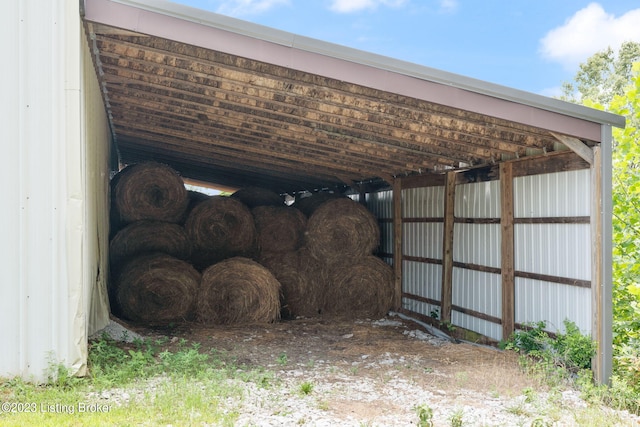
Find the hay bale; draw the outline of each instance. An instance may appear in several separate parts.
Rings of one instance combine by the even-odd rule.
[[[280,283],[268,269],[254,261],[244,257],[235,257],[220,262],[208,268],[203,272],[201,285],[196,306],[197,320],[202,323],[211,324],[268,323],[278,321],[280,314]]]
[[[284,198],[275,192],[267,189],[256,187],[245,187],[234,192],[231,196],[245,204],[248,208],[252,209],[258,206],[284,206]]]
[[[193,315],[194,304],[201,278],[200,274],[188,263],[165,254],[152,254],[136,258],[126,264],[117,279],[117,301],[122,312],[122,316],[132,321],[141,322],[151,325],[160,325],[189,319]]]
[[[284,206],[259,206],[251,210],[255,221],[258,243],[258,247],[261,252],[290,252],[299,248],[303,242],[304,234],[306,227],[307,219],[305,215],[297,209]]]
[[[253,217],[249,209],[241,202],[233,198],[222,196],[214,196],[197,204],[190,213],[185,223],[186,232],[193,244],[192,262],[197,268],[202,270],[224,259],[239,256],[253,257],[257,250],[255,225]]]
[[[148,220],[141,220],[129,224],[119,231],[110,242],[110,260],[112,272],[116,271],[120,265],[135,256],[148,253],[164,253],[179,259],[186,260],[190,258],[192,250],[191,242],[184,228],[178,224]]]
[[[128,166],[119,172],[115,186],[115,204],[121,221],[125,223],[148,219],[169,222],[180,222],[183,218],[189,202],[188,194],[181,177],[169,166],[153,162],[145,162]]]
[[[329,315],[351,318],[365,317],[376,318],[386,315],[392,307],[394,292],[393,271],[391,267],[380,259],[374,256],[366,256],[331,265],[329,272],[329,279],[323,312]]]
[[[379,246],[380,231],[377,219],[364,206],[346,197],[325,202],[317,209],[309,219],[307,225],[307,231],[305,235],[305,243],[313,256],[320,260],[324,260],[328,263],[332,263],[341,258],[352,258],[370,255]]]
[[[269,269],[281,285],[281,317],[288,319],[294,319],[299,316],[310,317],[318,316],[322,312],[324,301],[324,291],[327,280],[327,268],[310,255],[304,247],[298,250],[284,253],[264,253],[260,259],[260,263]]]
[[[309,218],[315,211],[318,208],[324,203],[330,200],[334,200],[340,198],[345,198],[347,197],[339,193],[335,193],[326,191],[322,191],[311,194],[310,196],[301,198],[297,197],[295,202],[292,206],[298,209],[302,212]]]

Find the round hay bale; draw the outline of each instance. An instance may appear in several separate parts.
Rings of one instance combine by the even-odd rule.
[[[324,292],[327,279],[327,268],[310,255],[304,247],[296,251],[281,253],[266,253],[260,258],[260,263],[269,269],[281,284],[281,316],[286,319],[294,319],[299,316],[312,317],[321,314],[324,302]]]
[[[256,187],[245,187],[235,192],[230,196],[240,201],[251,209],[260,206],[284,206],[284,198],[277,193],[267,189]]]
[[[302,212],[309,218],[313,213],[319,207],[324,203],[330,200],[347,197],[339,193],[336,193],[324,191],[320,191],[312,194],[311,196],[301,198],[297,197],[295,202],[292,206],[298,209]]]
[[[393,271],[391,267],[376,256],[368,256],[360,258],[351,259],[346,262],[334,264],[330,267],[329,276],[329,285],[326,291],[325,303],[323,312],[330,315],[352,318],[364,317],[377,318],[385,315],[392,308],[394,293]]]
[[[256,228],[258,243],[258,247],[261,252],[288,252],[293,251],[299,248],[303,242],[304,234],[306,227],[307,219],[305,215],[297,209],[285,206],[259,206],[251,210],[254,217]]]
[[[121,221],[127,223],[145,219],[169,222],[180,222],[183,218],[189,202],[188,194],[181,177],[169,166],[153,162],[145,162],[128,166],[120,172],[115,185],[115,201]]]
[[[325,202],[314,212],[307,222],[307,231],[305,235],[305,244],[309,249],[312,255],[321,260],[332,263],[341,258],[351,258],[369,255],[379,246],[380,230],[376,218],[362,205],[346,197]]]
[[[186,232],[193,244],[192,262],[197,268],[202,270],[224,259],[236,256],[254,256],[256,252],[256,230],[253,217],[249,209],[241,202],[233,198],[222,196],[214,196],[200,202],[190,213],[185,223]]]
[[[202,323],[211,324],[268,323],[277,321],[280,316],[280,283],[268,269],[254,261],[244,257],[235,257],[220,262],[207,268],[203,273],[201,285],[196,306],[197,320]]]
[[[160,325],[189,319],[193,314],[195,298],[197,294],[201,278],[200,274],[188,263],[165,254],[152,254],[135,258],[124,266],[117,280],[117,298],[123,317],[133,321],[140,322],[151,325]]]
[[[191,242],[185,230],[181,225],[159,221],[143,220],[131,223],[120,230],[110,242],[110,260],[113,273],[120,265],[135,256],[148,253],[164,253],[179,259],[186,260],[190,258],[192,250]]]

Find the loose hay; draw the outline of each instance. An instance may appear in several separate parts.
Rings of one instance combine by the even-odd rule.
[[[280,316],[280,283],[268,269],[254,261],[243,257],[235,257],[220,262],[208,268],[203,272],[200,290],[197,300],[197,321],[207,324],[268,323],[277,321]]]
[[[284,206],[284,198],[277,193],[267,189],[256,187],[248,187],[237,190],[230,196],[242,202],[251,209],[260,206]]]
[[[115,187],[115,201],[118,213],[122,222],[127,223],[145,219],[172,222],[180,222],[183,218],[189,202],[187,191],[180,176],[169,166],[153,162],[145,162],[129,166],[119,172]]]
[[[116,287],[118,304],[124,317],[132,321],[141,322],[151,325],[159,325],[186,320],[193,315],[194,300],[198,290],[201,276],[189,263],[164,254],[153,254],[139,257],[126,264],[118,278]]]
[[[281,284],[282,292],[281,313],[283,318],[293,319],[299,316],[310,317],[318,316],[322,311],[324,300],[324,291],[327,281],[327,268],[310,255],[304,247],[299,250],[285,253],[263,253],[260,263],[269,269]]]
[[[249,209],[241,202],[233,198],[222,196],[213,196],[207,200],[200,202],[190,213],[185,223],[186,232],[193,244],[192,262],[197,268],[202,270],[211,265],[224,259],[236,256],[254,256],[256,251],[256,230],[253,217]]]
[[[362,205],[346,197],[325,202],[318,208],[308,220],[305,243],[313,256],[320,260],[325,260],[330,264],[341,258],[352,258],[370,255],[379,246],[380,230],[376,218]]]
[[[251,210],[254,217],[256,227],[258,242],[258,246],[261,252],[288,252],[293,251],[299,248],[303,242],[304,234],[306,227],[307,219],[305,215],[297,209],[284,206],[280,207],[272,206],[259,206]]]
[[[392,307],[394,293],[393,274],[392,268],[382,260],[374,256],[368,256],[360,258],[347,260],[347,262],[338,263],[331,266],[329,272],[329,285],[326,291],[326,296],[324,308],[324,312],[330,315],[353,318],[364,317],[376,318],[386,315]]]
[[[112,271],[116,270],[118,266],[135,256],[150,253],[164,253],[179,259],[186,260],[191,256],[192,246],[185,230],[181,225],[159,221],[142,220],[131,223],[117,233],[110,243],[110,259]]]
[[[346,198],[346,196],[338,193],[334,193],[325,191],[321,191],[312,194],[311,196],[300,198],[296,197],[296,201],[292,206],[298,209],[302,212],[309,218],[313,213],[318,208],[324,203],[330,200],[341,198]]]

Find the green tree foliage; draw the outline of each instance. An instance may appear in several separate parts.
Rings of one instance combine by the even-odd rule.
[[[614,357],[614,383],[622,384],[637,396],[640,390],[640,162],[640,43],[623,43],[616,56],[611,48],[594,55],[581,65],[573,83],[565,83],[563,99],[576,101],[585,105],[625,116],[626,128],[613,130],[614,143],[612,156],[613,176],[613,307]]]

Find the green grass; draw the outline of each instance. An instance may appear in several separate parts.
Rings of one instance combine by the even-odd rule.
[[[232,426],[239,415],[236,410],[223,403],[230,397],[241,401],[243,390],[241,382],[254,382],[260,387],[269,387],[273,381],[273,374],[260,369],[243,368],[215,352],[201,352],[197,342],[188,347],[183,341],[175,351],[161,350],[162,341],[138,341],[126,346],[117,343],[105,336],[91,344],[89,354],[90,376],[83,378],[72,377],[61,365],[50,365],[49,384],[40,386],[17,379],[0,382],[0,399],[14,412],[1,411],[0,424],[4,426],[56,426],[63,425],[84,426],[107,425],[197,425],[208,424]]]

